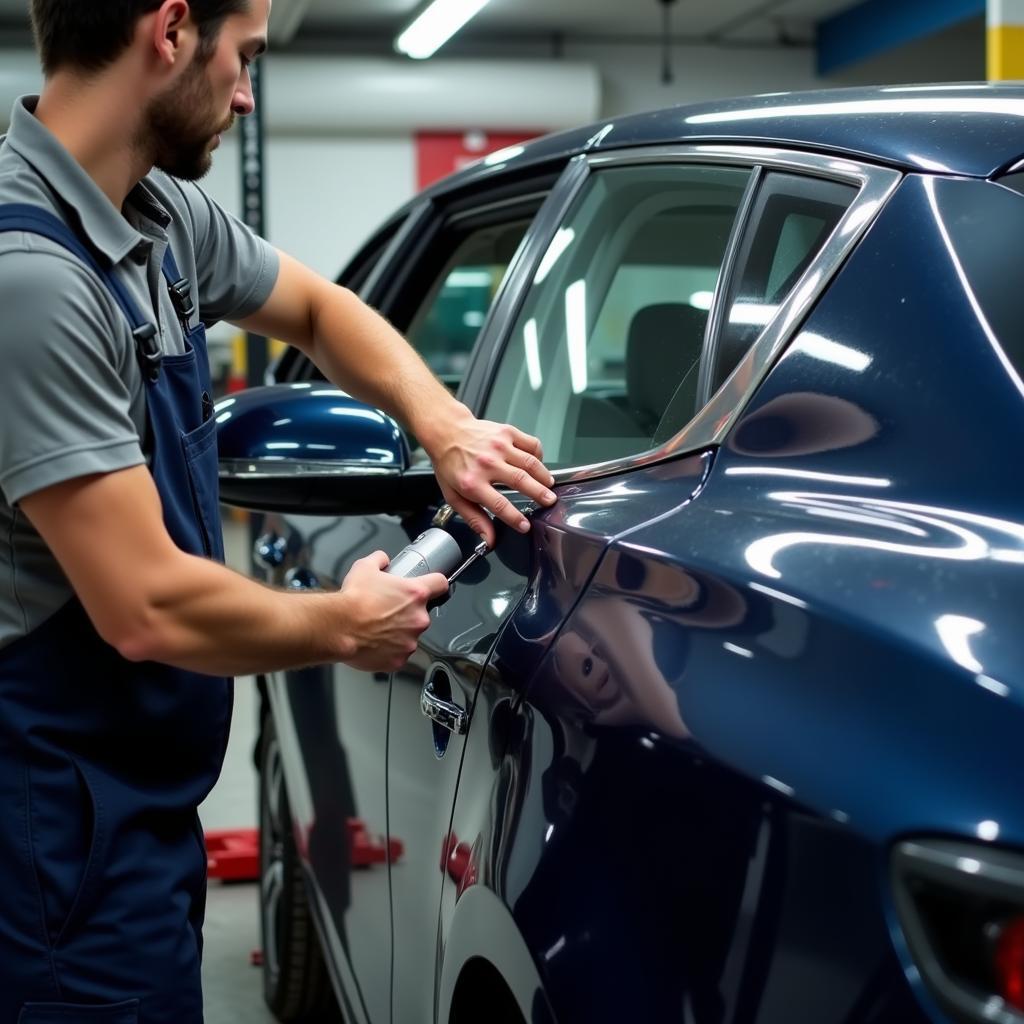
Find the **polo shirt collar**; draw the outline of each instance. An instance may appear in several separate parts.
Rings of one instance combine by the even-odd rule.
[[[83,231],[92,244],[114,264],[120,263],[144,238],[114,206],[106,195],[50,131],[33,115],[39,97],[26,96],[18,99],[14,106],[6,143],[33,167],[60,200],[65,208],[77,216]],[[150,192],[141,183],[130,193],[127,201],[160,226],[165,226],[169,219]]]

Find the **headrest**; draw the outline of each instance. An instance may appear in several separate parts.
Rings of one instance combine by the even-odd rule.
[[[643,307],[634,315],[629,328],[626,355],[626,384],[629,403],[640,423],[653,434],[673,395],[688,372],[700,358],[708,312],[683,303],[661,303]]]

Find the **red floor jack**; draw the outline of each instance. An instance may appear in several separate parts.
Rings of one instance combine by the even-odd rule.
[[[205,833],[208,864],[208,877],[229,881],[256,881],[259,877],[259,830],[254,828],[241,829],[213,830]],[[348,828],[350,864],[354,868],[368,868],[388,860],[397,861],[404,853],[404,844],[396,838],[387,843],[381,838],[371,837],[364,822],[356,818],[349,818],[346,823]],[[252,966],[262,966],[263,950],[256,949],[249,955]]]

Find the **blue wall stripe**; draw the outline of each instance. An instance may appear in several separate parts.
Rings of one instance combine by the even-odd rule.
[[[818,30],[817,63],[818,73],[823,75],[949,27],[986,11],[986,0],[862,0],[864,1],[819,23]]]

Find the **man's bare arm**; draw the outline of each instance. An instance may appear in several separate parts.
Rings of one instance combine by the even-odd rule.
[[[359,398],[394,415],[419,438],[430,455],[445,497],[478,534],[493,542],[493,528],[482,506],[516,529],[528,529],[527,521],[495,484],[509,487],[544,505],[553,503],[552,476],[542,463],[541,442],[517,428],[478,419],[436,379],[419,356],[385,320],[350,291],[333,284],[282,252],[278,280],[262,309],[240,322],[240,326],[282,339],[300,348],[330,379]]]
[[[388,559],[382,552],[356,563],[339,592],[316,594],[293,594],[266,587],[208,560],[183,553],[175,544],[164,527],[160,499],[149,471],[142,466],[117,472],[80,478],[44,489],[21,500],[22,509],[58,561],[100,635],[130,661],[152,660],[215,675],[235,675],[344,660],[360,668],[385,669],[399,667],[415,649],[417,636],[430,624],[424,602],[448,589],[444,578],[436,574],[414,580],[397,579],[381,572]]]

